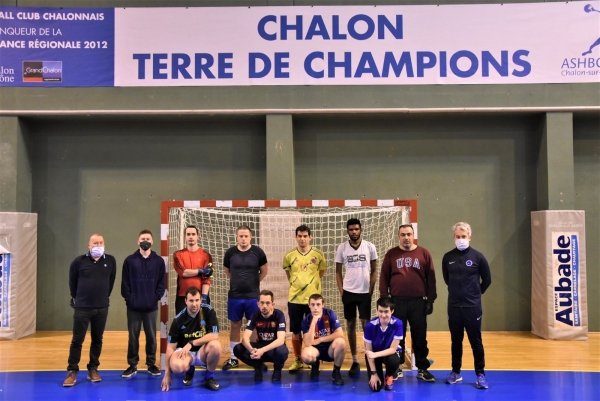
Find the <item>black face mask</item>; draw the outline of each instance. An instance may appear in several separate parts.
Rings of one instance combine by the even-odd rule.
[[[151,248],[152,244],[150,242],[146,241],[143,241],[139,243],[140,248],[145,251],[149,250]]]

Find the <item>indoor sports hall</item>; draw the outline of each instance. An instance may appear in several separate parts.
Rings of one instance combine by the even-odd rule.
[[[205,400],[273,398],[284,400],[325,401],[347,398],[377,400],[600,400],[600,1],[518,1],[176,0],[0,0],[0,401],[69,400]],[[332,384],[333,362],[322,362],[319,380],[310,379],[310,367],[289,373],[294,357],[288,316],[286,342],[289,353],[280,382],[272,382],[273,364],[268,363],[263,382],[254,383],[253,369],[245,365],[225,371],[220,368],[230,357],[230,323],[227,317],[230,283],[224,265],[226,250],[237,245],[236,228],[246,224],[268,260],[268,273],[259,288],[273,291],[275,307],[287,316],[289,283],[282,262],[287,252],[297,246],[295,228],[304,223],[312,229],[311,245],[324,252],[327,268],[321,282],[325,306],[336,312],[345,333],[347,329],[336,273],[336,249],[349,238],[346,224],[349,218],[360,218],[363,237],[377,248],[377,281],[386,252],[399,247],[399,225],[411,224],[415,245],[430,251],[438,294],[427,320],[428,357],[435,382],[419,380],[409,326],[403,374],[388,392],[369,389],[362,330],[357,331],[360,374],[352,377],[347,373],[353,362],[348,344],[341,372],[345,385]],[[179,281],[172,255],[186,246],[186,226],[197,226],[198,246],[213,255],[210,301],[218,319],[221,358],[214,374],[220,391],[206,389],[203,369],[197,369],[191,386],[183,386],[183,375],[175,375],[169,392],[160,391]],[[470,244],[488,260],[492,283],[481,297],[481,325],[488,389],[479,388],[468,336],[463,340],[462,383],[446,384],[452,366],[448,287],[443,279],[443,257],[457,247],[452,226],[467,221],[473,229]],[[110,295],[97,383],[85,379],[92,333],[87,331],[75,385],[64,387],[75,316],[70,275],[71,262],[92,250],[89,239],[99,233],[106,253],[116,260],[116,274]],[[124,260],[140,249],[139,234],[151,230],[153,250],[166,265],[165,291],[156,303],[157,375],[147,373],[143,364],[145,334],[140,335],[140,365],[135,376],[121,377],[128,364],[128,308],[122,293]],[[379,285],[374,286],[370,316],[376,316]]]

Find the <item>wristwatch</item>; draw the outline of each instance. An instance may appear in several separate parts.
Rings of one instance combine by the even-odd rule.
[[[377,372],[371,372],[371,376],[377,375]]]
[[[189,340],[189,344],[193,349],[194,346],[193,341],[195,340],[191,340],[190,342]]]

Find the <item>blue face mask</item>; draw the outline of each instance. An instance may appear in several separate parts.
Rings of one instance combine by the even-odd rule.
[[[469,240],[465,239],[456,239],[455,242],[456,248],[462,251],[468,248],[469,246]]]
[[[104,255],[104,246],[95,246],[91,249],[90,253],[93,258],[98,258]]]

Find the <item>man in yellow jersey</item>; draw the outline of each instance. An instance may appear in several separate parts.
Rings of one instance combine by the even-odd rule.
[[[298,246],[286,254],[283,261],[283,267],[290,283],[288,302],[288,311],[290,322],[290,329],[293,333],[292,342],[295,360],[289,369],[290,373],[304,368],[301,358],[302,342],[302,329],[301,325],[304,317],[312,314],[308,305],[309,297],[314,294],[321,294],[322,290],[321,279],[324,275],[327,268],[326,258],[320,250],[309,245],[312,238],[310,228],[304,224],[296,228],[296,241]]]

